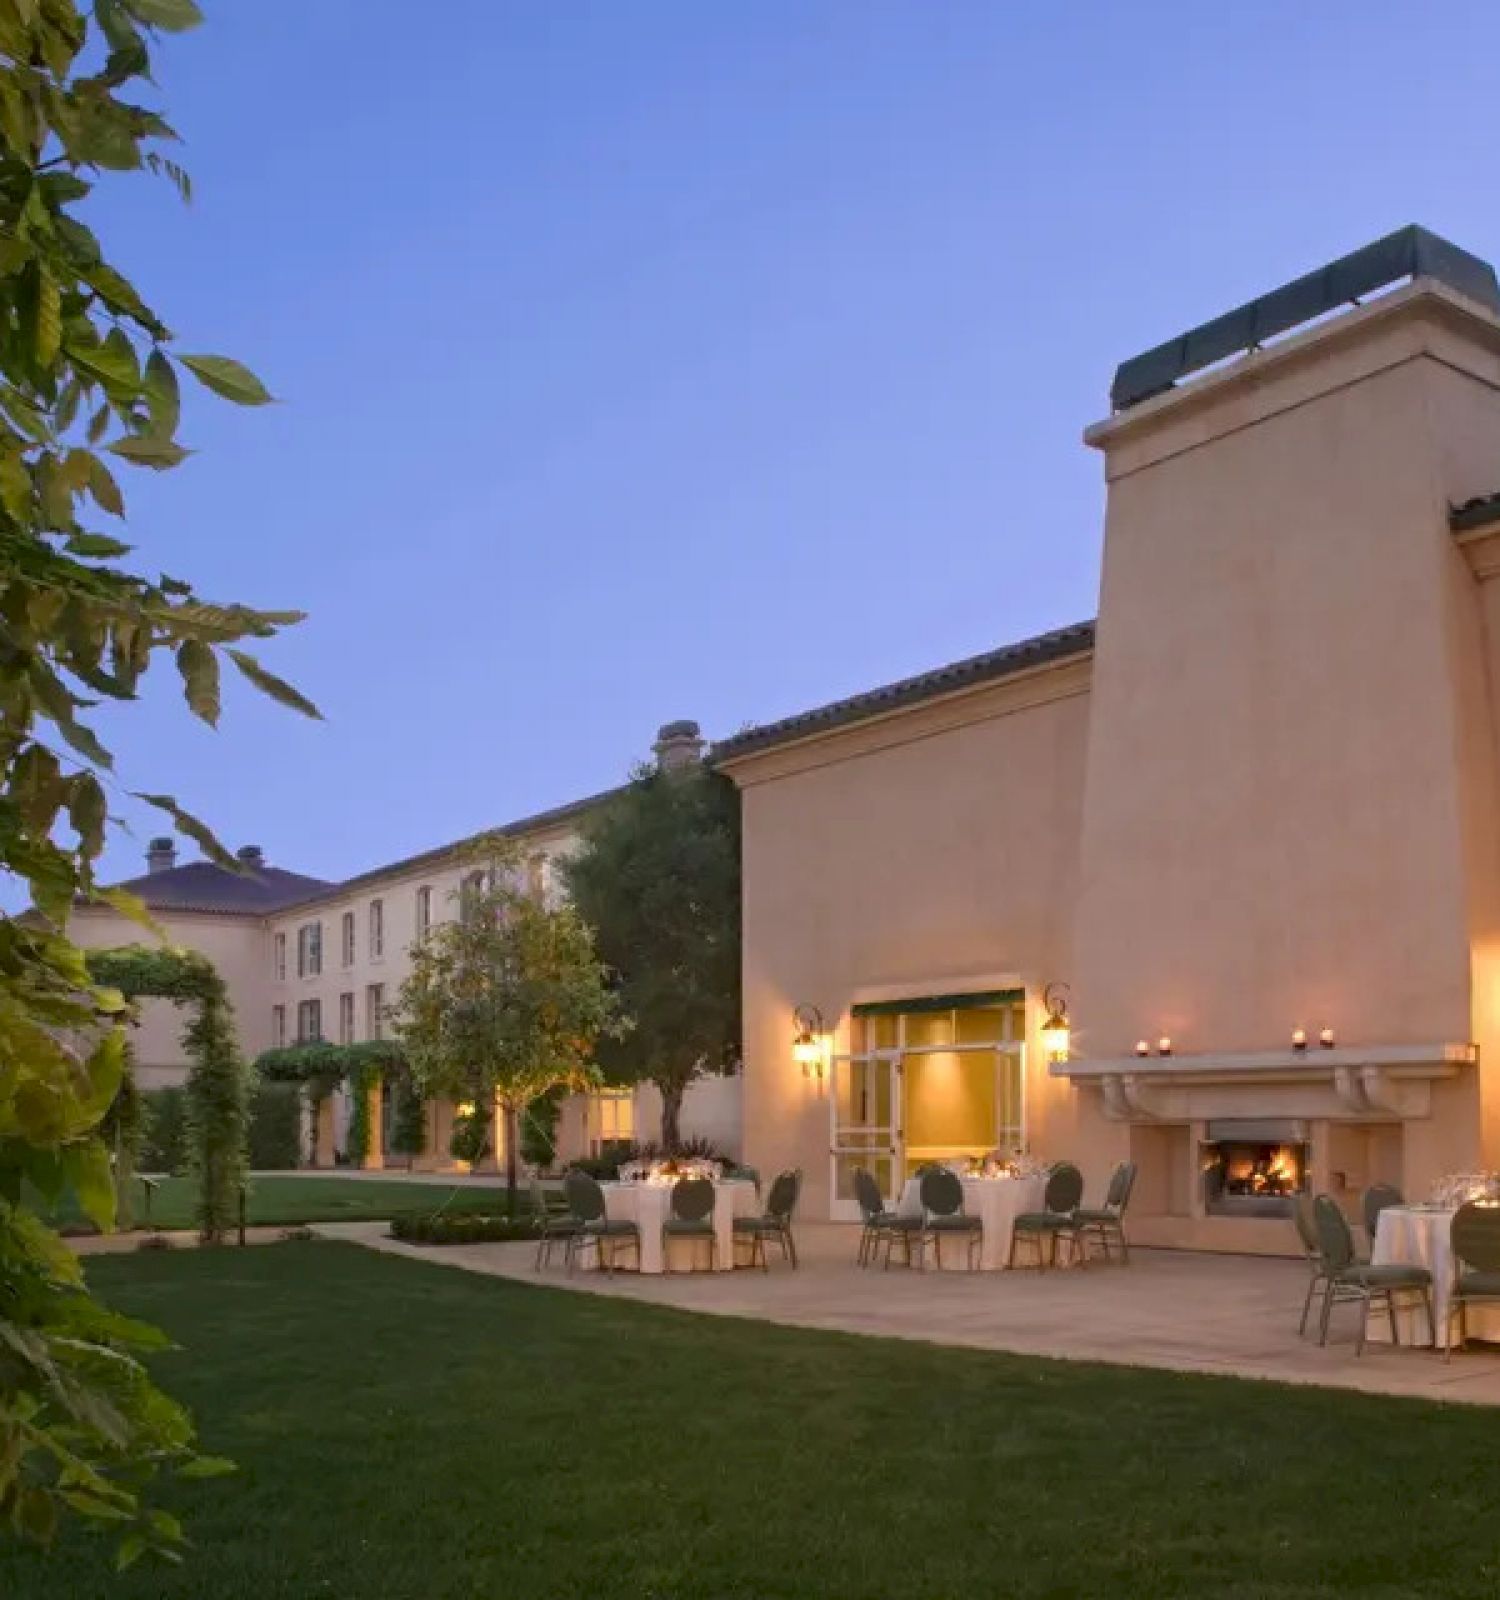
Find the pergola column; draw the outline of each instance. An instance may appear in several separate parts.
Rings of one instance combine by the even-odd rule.
[[[365,1095],[367,1130],[366,1148],[361,1163],[362,1170],[379,1171],[384,1170],[383,1089],[383,1080],[378,1077],[363,1091]]]
[[[312,1162],[316,1168],[332,1168],[336,1165],[335,1148],[335,1115],[334,1096],[330,1093],[319,1096],[312,1102],[313,1138]]]

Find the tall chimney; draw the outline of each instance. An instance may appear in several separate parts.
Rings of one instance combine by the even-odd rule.
[[[659,730],[653,749],[659,769],[664,771],[679,770],[701,762],[704,743],[697,721],[679,720],[663,725]]]
[[[153,874],[172,869],[175,865],[176,849],[173,839],[168,836],[159,836],[150,841],[146,856],[148,872]]]

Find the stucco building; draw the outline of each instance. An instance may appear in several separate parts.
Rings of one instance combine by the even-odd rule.
[[[1500,399],[1500,296],[1491,267],[1419,229],[1407,229],[1123,364],[1108,417],[1085,431],[1109,485],[1098,619],[728,739],[712,755],[744,793],[746,1159],[804,1168],[812,1213],[853,1216],[852,1171],[871,1166],[891,1194],[916,1161],[1015,1146],[1078,1161],[1096,1194],[1118,1159],[1140,1164],[1132,1228],[1143,1241],[1244,1250],[1285,1249],[1286,1192],[1299,1183],[1349,1196],[1380,1178],[1420,1194],[1441,1173],[1500,1164],[1500,861],[1496,758],[1500,649]],[[1069,985],[1069,1058],[1046,1060],[1041,993],[1050,982]],[[794,1007],[815,1007],[824,1052],[793,1051]]]

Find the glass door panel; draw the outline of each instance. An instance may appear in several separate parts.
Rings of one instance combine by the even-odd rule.
[[[899,1165],[898,1068],[893,1058],[883,1055],[835,1057],[831,1064],[831,1119],[832,1201],[831,1214],[835,1220],[858,1220],[859,1210],[854,1187],[854,1174],[860,1167],[871,1172],[888,1203],[894,1200]]]

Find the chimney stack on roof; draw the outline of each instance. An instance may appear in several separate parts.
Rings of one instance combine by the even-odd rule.
[[[690,720],[679,720],[663,725],[659,730],[653,749],[659,770],[666,771],[683,769],[701,762],[704,745],[698,722]]]
[[[150,841],[146,856],[148,873],[154,874],[172,869],[176,863],[176,848],[173,839],[168,836],[159,836]]]
[[[248,869],[257,870],[265,865],[263,849],[257,845],[246,845],[237,850],[236,855],[239,862]]]

